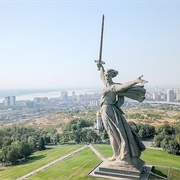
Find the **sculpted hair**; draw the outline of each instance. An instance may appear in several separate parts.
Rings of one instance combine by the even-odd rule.
[[[111,75],[113,78],[117,76],[118,72],[118,71],[111,69],[107,69],[104,74],[111,74]]]

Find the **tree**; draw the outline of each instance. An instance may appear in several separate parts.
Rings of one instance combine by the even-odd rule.
[[[178,133],[177,135],[176,133],[175,139],[180,146],[180,133]]]
[[[155,147],[161,147],[161,143],[164,138],[162,135],[156,135],[154,138],[153,143]]]
[[[9,162],[13,164],[15,164],[17,162],[19,155],[17,152],[17,149],[14,147],[10,147],[8,148],[7,157],[7,162]]]
[[[38,143],[38,150],[44,150],[45,148],[45,143],[43,137],[40,137]]]
[[[18,154],[18,159],[22,159],[23,158],[22,149],[21,141],[17,140],[17,141],[11,143],[11,147],[14,149],[16,149],[16,153]]]
[[[57,145],[57,133],[54,133],[53,137],[52,138],[54,145]]]
[[[142,127],[139,131],[138,133],[141,139],[145,139],[146,137],[146,130],[144,126],[142,126]]]
[[[65,131],[60,135],[60,139],[61,143],[64,143],[69,141],[70,139],[70,132],[69,131]]]
[[[157,129],[156,133],[159,134],[166,135],[170,135],[175,134],[175,130],[172,125],[171,127],[169,124],[166,124]]]
[[[28,139],[28,143],[30,147],[32,150],[33,152],[36,148],[36,140],[33,136],[29,136]]]
[[[26,158],[27,158],[32,154],[33,150],[28,143],[28,141],[22,141],[21,144],[21,152],[23,157]]]
[[[81,139],[82,137],[82,142],[89,143],[94,142],[92,143],[96,143],[98,139],[99,141],[100,138],[94,130],[89,129],[85,129],[83,130],[82,131],[82,135]]]
[[[2,147],[2,151],[1,155],[2,153],[1,157],[2,155],[1,159],[3,163],[6,163],[8,160],[7,156],[8,152],[8,150],[9,146],[5,145],[3,145]]]
[[[50,143],[51,143],[51,138],[49,134],[45,133],[44,132],[43,137],[45,144],[46,145]]]
[[[180,145],[176,142],[178,141],[172,140],[170,140],[169,143],[169,145],[167,150],[169,153],[179,155],[180,153]]]
[[[171,137],[170,136],[166,136],[162,141],[161,144],[161,148],[162,146],[163,150],[168,151],[169,149],[169,142],[171,139]]]
[[[95,131],[90,129],[90,130],[87,131],[87,139],[89,143],[94,142],[92,143],[96,143],[99,138],[99,137]]]

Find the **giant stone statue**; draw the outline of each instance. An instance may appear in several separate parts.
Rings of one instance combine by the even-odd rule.
[[[117,76],[118,71],[111,69],[105,70],[104,66],[105,62],[101,61],[102,47],[103,36],[104,18],[104,14],[103,16],[101,38],[100,53],[99,60],[95,61],[97,64],[101,79],[104,84],[104,88],[102,92],[101,99],[101,114],[103,123],[106,130],[109,136],[110,142],[113,152],[113,156],[109,158],[105,164],[105,166],[111,167],[115,167],[134,169],[141,171],[144,164],[144,161],[141,160],[140,157],[142,151],[145,150],[145,147],[136,133],[130,126],[123,115],[124,114],[121,108],[124,102],[125,97],[142,102],[145,98],[146,91],[144,88],[144,84],[148,82],[142,79],[142,76],[141,76],[134,80],[123,84],[113,82],[113,78]]]

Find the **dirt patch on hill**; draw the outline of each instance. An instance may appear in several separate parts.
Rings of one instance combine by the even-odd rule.
[[[72,120],[68,118],[65,115],[61,114],[53,114],[51,115],[47,115],[42,117],[36,118],[30,120],[26,120],[20,121],[17,123],[20,125],[30,126],[34,126],[39,128],[48,127],[54,127],[58,129],[59,129],[59,127],[63,124],[69,123]]]
[[[180,112],[178,111],[172,111],[174,110],[169,111],[165,110],[151,109],[127,109],[129,110],[125,110],[125,115],[128,122],[140,123],[147,124],[157,127],[167,123],[171,125],[177,122],[179,121],[174,117],[180,115]],[[138,118],[138,114],[143,115],[141,116],[145,118]],[[133,119],[132,117],[133,115]]]

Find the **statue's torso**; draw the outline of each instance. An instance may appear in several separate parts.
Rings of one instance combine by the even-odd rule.
[[[114,86],[112,84],[111,86],[105,87],[102,92],[101,99],[101,104],[112,105],[116,103],[116,93],[112,90]]]

